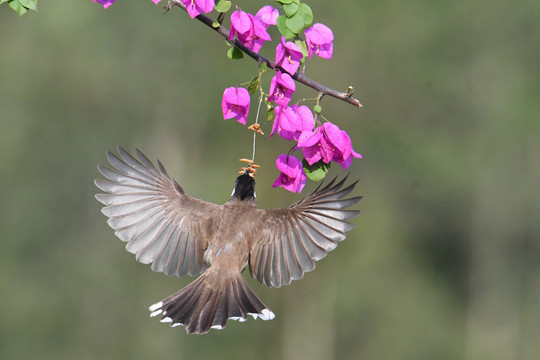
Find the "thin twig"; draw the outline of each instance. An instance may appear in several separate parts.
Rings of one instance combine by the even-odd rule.
[[[256,143],[257,132],[254,132],[253,136],[253,140],[252,159],[250,160],[255,161]],[[258,124],[259,117],[261,105],[263,100],[263,94],[261,91],[258,107],[257,112],[256,119],[255,123]]]
[[[323,95],[328,95],[358,107],[362,107],[362,104],[356,99],[351,96],[352,94],[335,90],[317,82],[298,72],[291,77],[295,80],[317,91]],[[234,38],[231,42],[242,51],[259,63],[265,62],[269,68],[284,71],[281,67],[276,67],[274,62],[254,52],[242,44],[238,39]],[[215,27],[213,26],[214,20],[203,14],[200,14],[195,18],[217,32],[227,40],[229,36],[229,31],[222,26]],[[170,10],[173,6],[177,6],[186,11],[185,7],[180,0],[169,0],[167,5],[165,7],[166,11]]]

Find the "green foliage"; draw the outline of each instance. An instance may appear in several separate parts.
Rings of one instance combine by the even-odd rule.
[[[0,0],[0,4],[7,2],[9,7],[13,9],[15,11],[21,16],[25,14],[28,10],[32,10],[37,11],[37,0]]]
[[[318,182],[324,179],[331,166],[331,163],[327,164],[321,160],[311,165],[309,165],[307,161],[303,158],[302,162],[305,174],[310,180]]]
[[[293,42],[297,45],[304,56],[301,63],[303,63],[306,57],[308,57],[309,53],[307,47],[306,41],[304,40],[297,39]]]
[[[281,34],[288,40],[295,38],[296,34],[289,29],[286,24],[287,17],[283,15],[280,15],[277,19],[277,26]]]
[[[257,91],[259,84],[259,76],[255,76],[257,77],[253,77],[248,86],[247,89],[250,95],[252,95]]]
[[[221,0],[215,4],[215,9],[217,12],[224,13],[228,11],[230,9],[231,5],[231,1],[225,0]]]
[[[279,16],[277,20],[277,26],[281,34],[288,40],[293,39],[305,29],[309,28],[313,22],[313,14],[311,9],[308,5],[297,0],[279,0],[276,2],[283,4],[284,15]]]
[[[267,105],[266,120],[268,122],[270,122],[274,120],[274,115],[275,117],[274,111],[274,107],[271,105],[273,104],[266,99],[265,98],[266,107]]]
[[[233,46],[229,48],[227,52],[227,57],[232,60],[233,59],[241,59],[244,57],[243,53],[240,49],[235,46]]]
[[[304,22],[302,16],[297,13],[291,17],[286,19],[285,24],[288,30],[289,29],[293,34],[298,34],[302,32],[304,28]]]
[[[260,65],[259,70],[260,73],[262,74],[266,73],[270,70],[266,62],[262,62]]]
[[[287,17],[291,17],[296,14],[297,10],[298,12],[299,4],[292,2],[292,3],[284,5],[283,8],[287,16]]]
[[[303,3],[302,2],[299,6],[298,12],[302,17],[304,24],[304,28],[306,28],[306,29],[312,25],[313,21],[313,14],[311,9],[307,4]]]

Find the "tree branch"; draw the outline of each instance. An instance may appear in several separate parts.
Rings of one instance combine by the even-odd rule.
[[[358,107],[362,107],[362,104],[356,99],[352,97],[352,93],[348,92],[341,92],[328,87],[313,80],[298,72],[297,72],[291,77],[295,80],[319,92],[323,96],[328,95]],[[278,70],[285,72],[280,66],[276,67],[274,62],[254,52],[250,49],[244,46],[238,39],[234,38],[231,42],[242,51],[259,63],[266,63],[269,68]],[[196,18],[197,19],[221,35],[228,41],[229,33],[227,29],[220,25],[217,28],[213,26],[214,20],[203,14],[199,14]],[[185,7],[180,0],[168,0],[168,2],[165,6],[165,12],[168,12],[173,6],[177,6],[186,11]]]

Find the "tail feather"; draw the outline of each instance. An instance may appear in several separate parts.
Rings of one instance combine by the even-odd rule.
[[[274,318],[274,314],[253,292],[240,272],[221,272],[209,270],[184,288],[150,307],[151,316],[162,315],[160,322],[171,323],[171,326],[185,326],[187,333],[205,334],[211,329],[223,329],[229,319],[242,321],[246,321],[249,314],[255,318],[259,317],[264,320],[270,320]]]

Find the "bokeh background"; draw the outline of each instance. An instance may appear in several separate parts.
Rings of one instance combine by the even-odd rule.
[[[186,285],[191,279],[168,278],[135,261],[108,227],[95,198],[96,164],[106,162],[105,151],[120,145],[132,150],[137,146],[154,159],[158,156],[189,194],[217,203],[227,202],[238,168],[237,158],[251,155],[251,132],[233,120],[223,121],[220,108],[222,89],[250,80],[258,70],[253,60],[228,61],[224,40],[177,8],[166,15],[149,0],[119,1],[107,10],[89,1],[39,1],[39,12],[19,17],[4,4],[0,9],[0,359],[429,359],[540,359],[540,1],[455,0],[309,1],[317,22],[323,22],[335,30],[334,60],[311,59],[305,74],[331,87],[344,90],[351,84],[365,107],[358,109],[329,97],[323,100],[323,113],[350,133],[355,149],[365,156],[350,167],[351,177],[360,179],[355,194],[364,195],[356,227],[344,242],[300,281],[279,289],[268,289],[249,279],[256,293],[278,315],[274,321],[229,322],[226,329],[202,336],[186,335],[182,328],[171,329],[148,316],[147,307]],[[260,207],[284,207],[300,197],[270,186],[278,174],[273,159],[290,148],[287,142],[279,138],[259,137],[257,159],[262,166],[256,181]],[[263,3],[247,0],[239,3],[244,10],[256,11]],[[316,96],[311,89],[298,85],[298,98]],[[273,59],[270,45],[261,53]],[[332,175],[344,173],[334,165]]]

